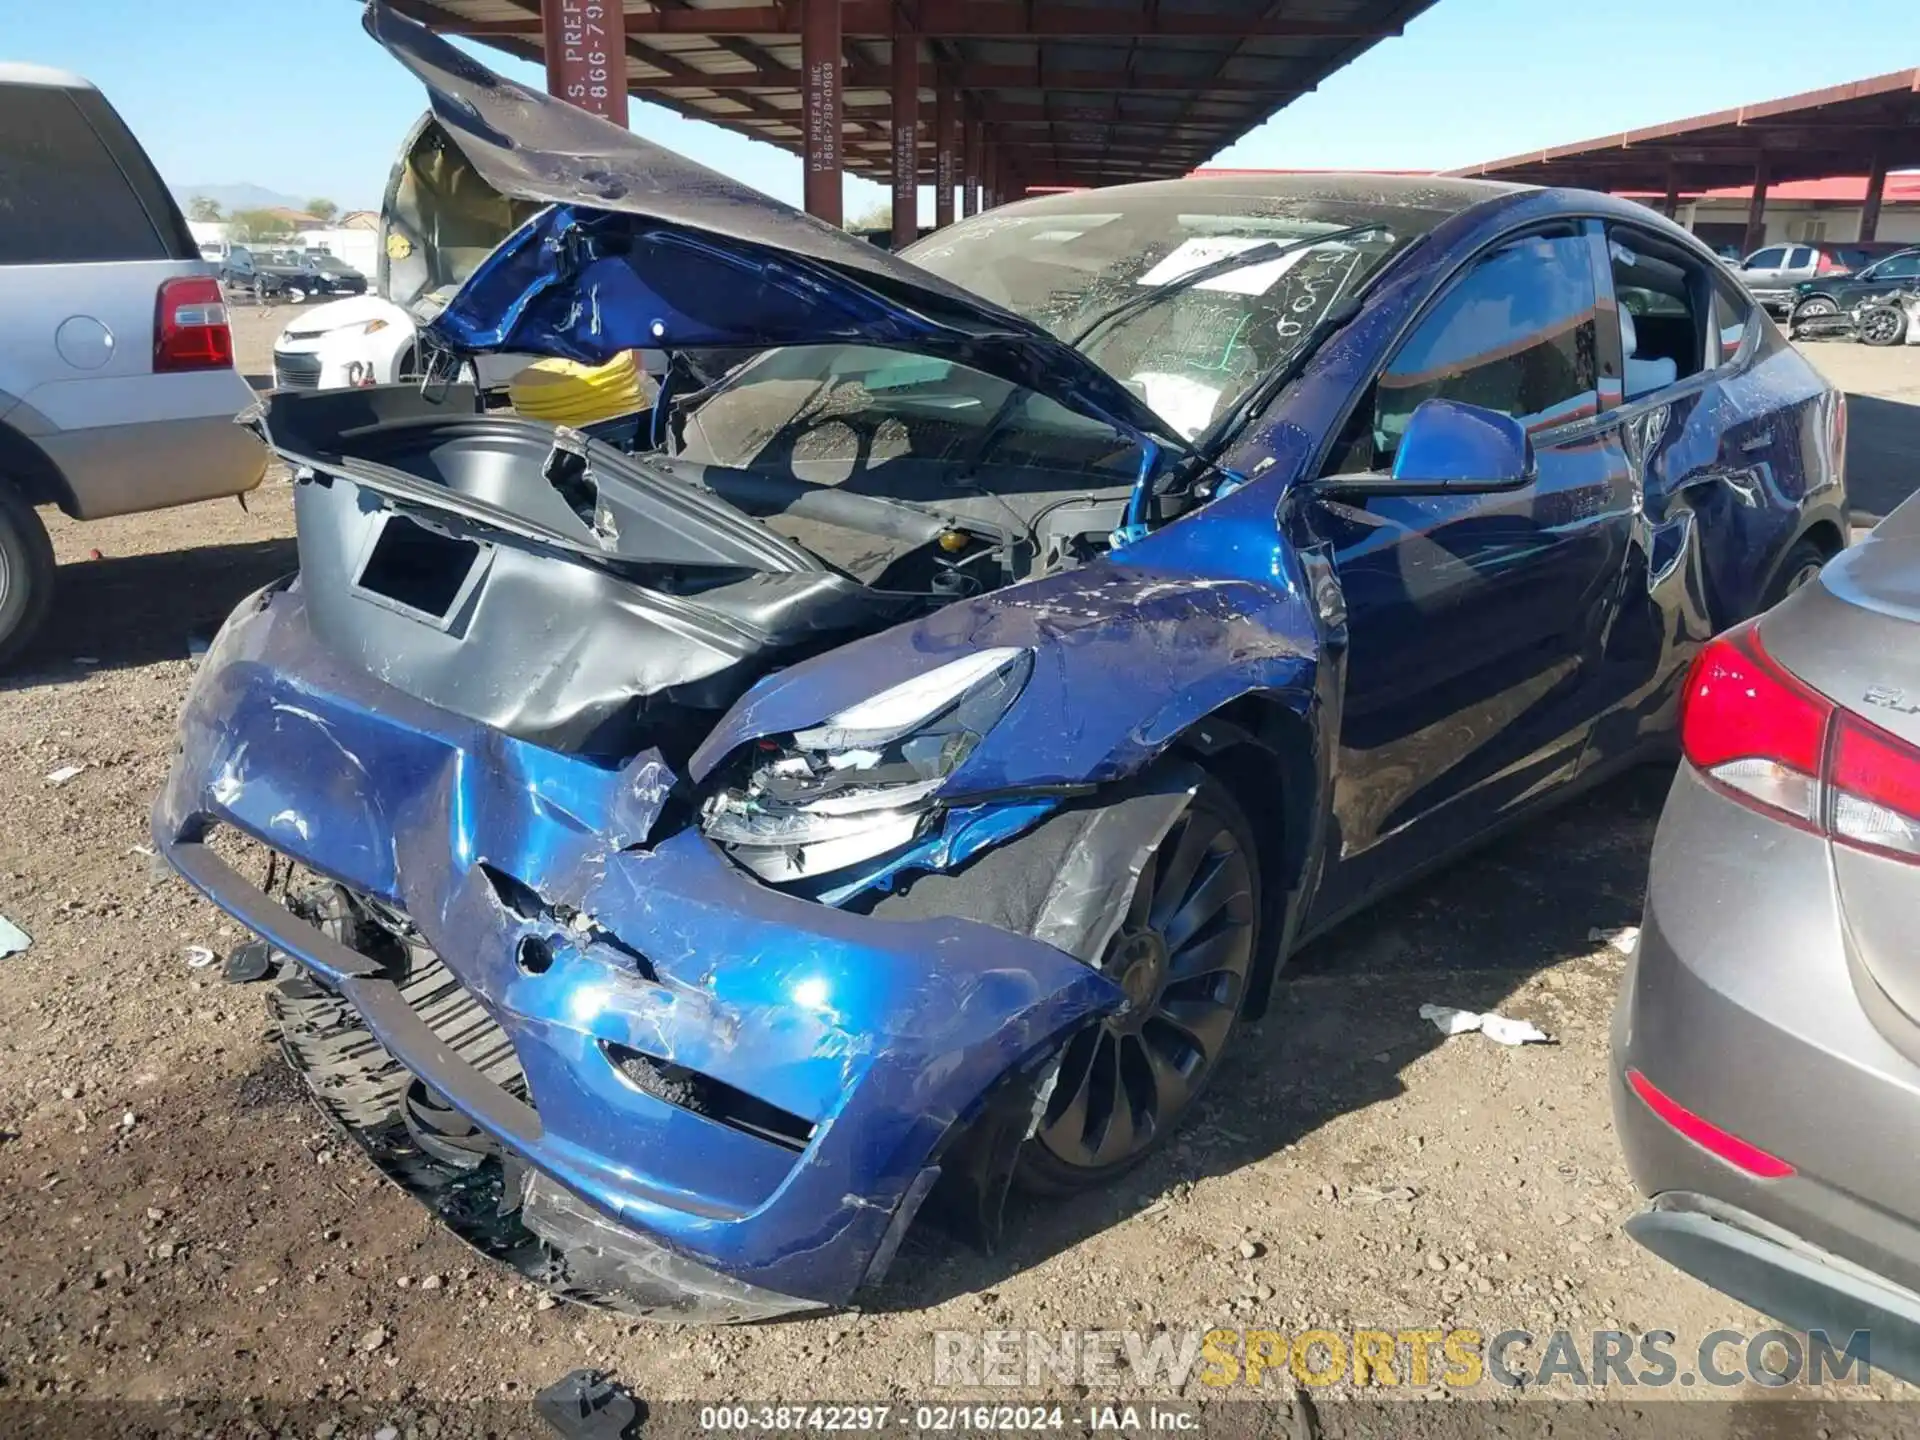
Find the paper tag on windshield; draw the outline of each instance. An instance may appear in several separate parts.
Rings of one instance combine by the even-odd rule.
[[[1185,240],[1161,261],[1138,279],[1137,284],[1150,287],[1165,284],[1227,257],[1270,242],[1256,237],[1208,236]],[[1267,261],[1231,271],[1198,284],[1194,289],[1253,295],[1264,294],[1289,270],[1311,253],[1309,246]]]

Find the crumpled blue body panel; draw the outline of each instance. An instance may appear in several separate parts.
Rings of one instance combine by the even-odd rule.
[[[182,717],[182,753],[154,814],[156,839],[169,850],[215,823],[232,824],[340,883],[401,908],[514,1041],[539,1110],[539,1138],[514,1145],[524,1158],[607,1213],[706,1265],[777,1293],[830,1303],[844,1301],[866,1274],[896,1208],[942,1137],[1008,1069],[1047,1050],[1066,1031],[1118,1003],[1117,987],[1068,955],[1033,940],[962,920],[880,921],[782,894],[744,876],[689,827],[650,847],[645,842],[671,778],[651,752],[617,769],[537,749],[428,706],[333,660],[311,638],[297,588],[235,617],[206,661]],[[627,1045],[714,1077],[813,1122],[814,1136],[798,1155],[666,1103],[625,1082],[601,1044]],[[513,963],[521,936],[554,931],[501,905],[480,862],[592,917],[600,930],[555,947],[551,968],[532,976]],[[433,1084],[435,1057],[400,1048],[397,1057]],[[300,957],[327,979],[328,965],[310,949]]]

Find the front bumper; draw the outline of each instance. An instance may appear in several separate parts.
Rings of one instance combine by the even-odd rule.
[[[874,920],[771,891],[734,868],[693,829],[659,823],[674,777],[651,751],[617,769],[535,747],[422,703],[335,659],[312,639],[297,586],[243,604],[206,658],[182,716],[182,751],[154,810],[155,843],[196,888],[348,1000],[391,1055],[588,1219],[652,1252],[803,1307],[843,1304],[888,1254],[894,1220],[922,1198],[947,1141],[963,1132],[1005,1075],[1042,1064],[1076,1028],[1120,1003],[1118,988],[1059,949],[963,919]],[[531,1101],[521,1101],[470,1066],[405,1003],[378,964],[270,900],[202,842],[218,825],[232,826],[351,891],[401,911],[512,1043]],[[636,1088],[615,1059],[628,1051],[686,1070],[805,1121],[806,1139],[798,1150]]]
[[[1614,1014],[1612,1084],[1615,1121],[1629,1169],[1651,1206],[1627,1226],[1636,1238],[1695,1276],[1783,1319],[1845,1339],[1853,1330],[1920,1318],[1920,1155],[1886,1137],[1908,1134],[1920,1112],[1920,1068],[1894,1048],[1869,1018],[1855,987],[1825,839],[1763,818],[1725,798],[1683,764],[1660,821],[1639,943]],[[1681,1106],[1795,1167],[1791,1175],[1763,1180],[1732,1166],[1670,1128],[1624,1083],[1626,1069],[1637,1069]],[[1920,1359],[1920,1331],[1897,1339],[1890,1330],[1884,1345],[1876,1330],[1873,1363],[1891,1368],[1902,1353]]]

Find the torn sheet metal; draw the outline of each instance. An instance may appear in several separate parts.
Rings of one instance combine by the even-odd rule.
[[[809,1304],[844,1304],[861,1281],[933,1150],[1009,1069],[1051,1053],[1063,1034],[1120,1003],[1116,986],[1054,946],[968,919],[932,915],[892,922],[782,894],[748,878],[689,827],[656,836],[650,821],[671,801],[672,782],[657,755],[617,768],[533,747],[398,696],[375,677],[341,668],[313,638],[298,590],[234,621],[183,712],[183,756],[155,813],[155,842],[219,902],[327,982],[389,1052],[508,1153],[648,1243],[753,1288]],[[428,948],[509,1038],[525,1090],[423,1034],[413,983],[397,983],[383,941],[328,944],[311,923],[268,904],[239,875],[210,863],[197,838],[218,823],[326,856],[329,872]],[[617,1063],[625,1049],[705,1078],[734,1108],[718,1119],[634,1087]],[[800,1119],[812,1132],[800,1150],[769,1138],[760,1106]],[[328,676],[324,691],[289,684],[293,675]],[[577,934],[562,910],[590,917],[594,932]],[[612,831],[642,837],[636,847],[611,848]]]

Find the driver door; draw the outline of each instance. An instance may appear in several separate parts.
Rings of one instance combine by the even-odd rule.
[[[1333,805],[1339,862],[1329,877],[1329,904],[1352,903],[1387,879],[1453,847],[1573,775],[1593,716],[1595,671],[1626,556],[1635,493],[1623,449],[1601,412],[1619,396],[1618,358],[1600,358],[1598,232],[1584,224],[1502,243],[1454,279],[1401,342],[1360,404],[1337,467],[1380,474],[1380,494],[1315,495],[1313,526],[1330,544],[1347,611],[1348,642]],[[1522,421],[1534,448],[1537,472],[1524,488],[1484,494],[1393,495],[1390,478],[1397,442],[1416,406],[1437,396],[1499,411]]]

